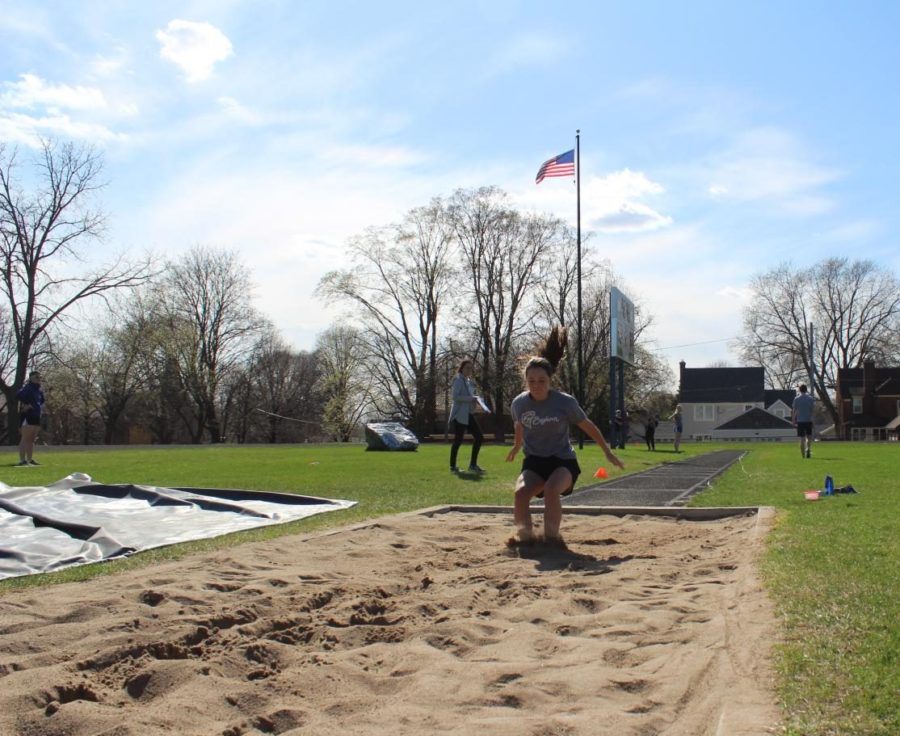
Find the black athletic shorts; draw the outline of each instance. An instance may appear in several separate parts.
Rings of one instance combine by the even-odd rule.
[[[813,424],[810,420],[810,422],[797,422],[797,436],[801,437],[808,436],[812,436]]]
[[[560,467],[564,467],[568,469],[572,476],[572,485],[561,494],[564,496],[571,494],[581,471],[576,458],[566,459],[553,456],[548,457],[531,455],[525,457],[522,466],[522,471],[529,470],[539,475],[545,482],[555,470]],[[543,491],[537,495],[538,499],[543,497]]]

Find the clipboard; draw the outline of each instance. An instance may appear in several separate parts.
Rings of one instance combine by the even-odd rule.
[[[488,414],[492,413],[490,409],[481,397],[475,395],[474,409],[474,413],[483,413]]]

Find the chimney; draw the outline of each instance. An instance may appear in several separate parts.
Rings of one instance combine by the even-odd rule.
[[[863,412],[867,415],[874,415],[875,411],[875,397],[874,393],[876,382],[876,375],[875,362],[871,360],[865,360],[863,367]]]

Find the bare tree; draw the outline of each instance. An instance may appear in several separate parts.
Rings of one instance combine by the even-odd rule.
[[[167,327],[163,338],[149,355],[146,391],[140,400],[141,412],[155,441],[161,444],[170,444],[188,439],[196,443],[202,438],[203,428],[193,410],[193,400],[185,387],[179,362],[180,351],[175,347],[176,343]]]
[[[775,389],[787,390],[792,389],[800,383],[808,381],[808,374],[804,369],[805,362],[800,356],[792,352],[776,352],[758,344],[745,344],[740,336],[734,344],[745,362],[765,367],[765,379],[768,386]]]
[[[16,390],[24,381],[36,351],[75,304],[116,289],[142,284],[150,275],[150,263],[132,264],[119,257],[111,264],[77,276],[62,264],[79,258],[82,245],[101,236],[104,226],[104,214],[91,206],[92,195],[101,187],[102,159],[90,148],[44,141],[37,163],[37,184],[33,191],[27,193],[17,176],[17,150],[0,143],[0,262],[2,266],[0,293],[12,332],[0,341],[0,350],[8,351],[0,361],[7,369],[0,376],[0,387],[8,401],[8,441],[15,442],[18,438],[17,402],[13,400]]]
[[[583,405],[591,418],[601,427],[607,412],[605,399],[608,389],[609,313],[609,290],[616,282],[616,277],[608,262],[597,263],[593,251],[586,247],[582,254],[582,312],[583,362],[585,375]],[[577,243],[575,235],[569,228],[539,293],[540,313],[535,325],[536,337],[544,337],[553,325],[560,324],[569,327],[569,348],[559,371],[559,386],[574,396],[578,396],[577,353],[578,334],[577,323]]]
[[[851,261],[845,258],[831,258],[806,269],[796,269],[787,263],[754,278],[750,285],[755,295],[744,313],[744,332],[739,342],[744,359],[753,360],[767,368],[772,376],[788,377],[791,381],[812,375],[815,392],[836,424],[839,418],[832,399],[838,368],[860,367],[866,359],[882,361],[896,355],[900,332],[900,282],[894,274],[870,261]]]
[[[204,432],[208,432],[212,443],[222,442],[222,430],[218,407],[218,393],[223,375],[245,359],[265,324],[252,306],[249,273],[233,252],[197,246],[177,261],[168,265],[165,280],[166,287],[165,298],[166,328],[170,335],[167,343],[176,356],[182,384],[191,398],[195,430],[193,441],[199,442]]]
[[[410,423],[413,430],[425,434],[433,431],[436,409],[437,328],[450,284],[451,268],[449,257],[452,237],[441,201],[435,200],[428,206],[411,210],[401,224],[387,228],[372,229],[350,242],[350,252],[354,262],[354,269],[327,273],[319,284],[318,293],[328,300],[340,300],[363,309],[361,318],[367,329],[365,337],[369,347],[373,400],[378,410],[389,415],[398,414]]]
[[[55,351],[55,359],[44,370],[44,383],[47,400],[50,436],[54,443],[90,445],[97,441],[101,435],[103,423],[98,411],[99,397],[97,390],[97,376],[101,365],[96,343],[90,338],[76,340],[61,340]]]
[[[270,443],[303,440],[321,435],[321,405],[315,389],[319,374],[316,356],[309,352],[293,353],[273,329],[268,329],[258,341],[248,364],[249,386],[248,403],[244,405],[240,413],[242,420],[250,421],[261,430],[260,440]]]
[[[630,407],[643,408],[654,405],[655,400],[660,396],[667,395],[669,387],[674,383],[674,377],[671,369],[665,361],[639,343],[635,348],[635,363],[626,370],[626,402]]]
[[[532,289],[540,282],[546,261],[564,236],[564,226],[558,219],[536,215],[522,216],[509,206],[506,195],[497,188],[487,187],[474,190],[458,190],[450,201],[449,213],[465,269],[462,291],[468,296],[472,308],[463,316],[477,334],[476,361],[481,372],[481,386],[493,405],[496,439],[503,440],[503,421],[507,396],[506,385],[516,370],[515,359],[518,342],[526,334],[537,311]]]
[[[137,399],[153,385],[154,377],[148,374],[148,367],[153,364],[152,354],[163,340],[158,319],[158,306],[152,292],[136,289],[128,300],[116,299],[111,305],[111,310],[105,324],[101,324],[96,350],[99,361],[95,389],[98,399],[97,410],[104,423],[104,445],[128,440],[128,418],[137,419]]]
[[[360,332],[355,328],[343,325],[334,325],[321,334],[317,340],[316,351],[321,368],[320,389],[324,402],[323,427],[334,441],[349,442],[370,404],[370,390],[365,362],[366,358],[366,347]]]

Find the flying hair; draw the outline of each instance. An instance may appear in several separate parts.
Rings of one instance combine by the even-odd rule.
[[[543,368],[548,374],[552,376],[564,356],[568,337],[567,328],[563,326],[554,326],[545,340],[539,344],[536,357],[532,357],[526,364],[525,371],[533,367]]]

